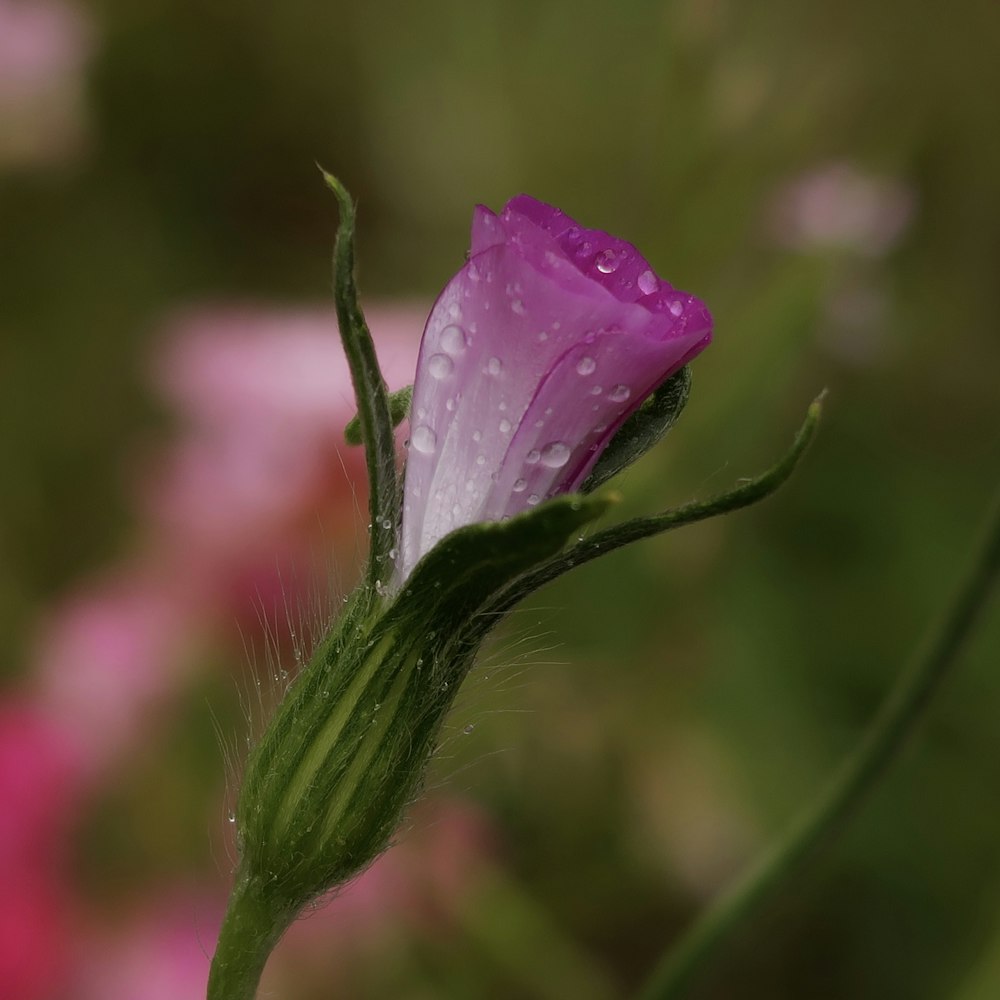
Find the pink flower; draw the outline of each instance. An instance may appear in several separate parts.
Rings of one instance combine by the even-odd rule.
[[[701,351],[711,339],[711,317],[702,302],[660,280],[633,245],[599,231],[584,229],[559,210],[523,195],[511,200],[499,216],[480,205],[474,214],[470,259],[442,292],[428,320],[421,347],[411,414],[412,429],[406,473],[399,577],[405,578],[422,555],[451,530],[476,521],[503,519],[555,495],[577,489],[621,424],[663,381]]]
[[[67,834],[78,807],[76,772],[73,749],[60,730],[43,713],[27,703],[0,703],[0,912],[0,982],[5,1000],[47,1000],[60,994],[70,955],[72,898],[65,881]]]
[[[146,730],[150,712],[176,687],[181,670],[180,660],[197,605],[185,595],[180,579],[174,584],[148,569],[129,568],[104,581],[81,589],[43,622],[35,670],[40,697],[51,719],[59,725],[66,741],[72,748],[82,772],[90,778],[100,774]]]
[[[358,485],[364,480],[364,453],[344,444],[343,429],[356,411],[347,363],[336,335],[334,311],[290,312],[220,308],[203,310],[177,322],[156,368],[157,381],[184,421],[180,439],[146,489],[146,505],[168,544],[201,564],[239,565],[258,552],[273,566],[276,551],[290,537],[315,537],[318,519],[328,534],[345,536],[364,500]],[[374,308],[369,319],[391,385],[404,386],[412,374],[422,311],[402,306]]]
[[[50,160],[72,147],[79,138],[83,124],[83,70],[91,49],[91,27],[79,10],[58,0],[0,0],[0,163],[11,161],[19,163]]]
[[[206,990],[210,955],[214,949],[223,909],[222,903],[202,892],[173,892],[165,898],[155,899],[140,912],[132,914],[126,925],[100,933],[87,942],[86,955],[77,974],[77,987],[74,994],[79,1000],[202,1000]]]
[[[896,180],[879,177],[864,171],[850,162],[833,162],[801,175],[786,186],[776,197],[772,210],[774,227],[780,240],[790,247],[806,250],[841,249],[872,257],[882,256],[893,247],[905,231],[915,212],[915,199],[912,191]]]

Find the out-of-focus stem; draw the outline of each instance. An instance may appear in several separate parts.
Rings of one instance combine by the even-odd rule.
[[[816,800],[805,810],[773,848],[732,887],[669,950],[640,993],[639,1000],[673,1000],[682,996],[730,938],[755,916],[772,893],[786,883],[815,852],[843,826],[896,756],[933,698],[987,602],[1000,570],[1000,496],[997,497],[979,553],[948,611],[906,670],[901,674],[859,744]]]

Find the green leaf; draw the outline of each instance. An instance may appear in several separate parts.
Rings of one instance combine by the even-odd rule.
[[[389,394],[388,399],[393,429],[397,427],[408,416],[412,399],[413,386],[410,385]],[[344,432],[345,440],[350,445],[355,446],[363,444],[360,416],[356,414],[346,426]]]
[[[527,595],[571,569],[630,543],[749,506],[769,496],[788,480],[815,436],[821,417],[824,392],[809,406],[806,417],[789,450],[781,460],[761,475],[741,482],[734,489],[703,501],[696,501],[652,516],[636,518],[595,533],[510,583],[484,611],[489,615],[502,615]]]
[[[691,381],[690,369],[685,365],[650,395],[640,407],[625,422],[612,439],[581,487],[581,493],[590,493],[638,459],[662,439],[678,418],[689,397]]]
[[[371,521],[371,548],[367,570],[369,583],[388,572],[389,554],[395,543],[395,531],[399,519],[400,491],[396,467],[393,427],[387,389],[378,362],[373,342],[359,303],[354,269],[355,259],[354,235],[356,214],[353,200],[338,179],[320,168],[324,181],[337,198],[340,214],[334,253],[334,295],[340,333],[349,365],[357,403],[360,438],[365,447],[369,486],[369,506]]]
[[[563,549],[569,539],[586,525],[604,514],[617,500],[617,495],[584,498],[578,495],[557,497],[531,510],[501,522],[481,522],[459,528],[444,538],[419,562],[405,582],[403,591],[388,615],[412,622],[414,628],[426,629],[431,622],[438,629],[458,628],[512,581],[551,559]]]

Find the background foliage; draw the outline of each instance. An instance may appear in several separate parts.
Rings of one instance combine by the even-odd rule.
[[[717,321],[716,343],[695,366],[694,394],[677,430],[620,483],[632,512],[719,490],[779,455],[815,392],[829,386],[828,421],[802,473],[766,506],[649,543],[578,571],[518,613],[470,682],[430,784],[474,804],[491,829],[488,871],[433,934],[424,915],[320,971],[286,978],[281,997],[366,997],[616,996],[639,982],[664,944],[780,827],[847,749],[962,569],[1000,468],[997,386],[1000,297],[1000,135],[994,125],[1000,81],[1000,6],[973,0],[934,5],[721,0],[365,3],[102,0],[86,10],[91,38],[75,142],[55,156],[0,159],[0,450],[0,627],[6,636],[0,666],[10,699],[28,683],[48,609],[135,546],[134,471],[178,429],[147,375],[169,315],[206,300],[295,308],[327,305],[334,210],[313,162],[337,172],[360,201],[361,290],[371,301],[430,300],[462,260],[472,205],[527,191],[639,245],[660,273],[709,302]],[[848,835],[745,937],[700,996],[984,999],[1000,993],[1000,620],[992,616],[911,752]],[[167,723],[131,753],[75,824],[67,878],[93,918],[111,926],[158,885],[224,885],[228,864],[219,852],[224,770],[212,718],[230,742],[247,728],[236,696],[245,654],[237,641],[203,644]],[[354,542],[333,557],[350,578]]]

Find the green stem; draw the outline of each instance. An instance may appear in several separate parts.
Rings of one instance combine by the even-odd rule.
[[[673,1000],[680,998],[728,939],[749,919],[775,890],[779,888],[846,823],[868,792],[893,761],[940,686],[981,613],[1000,572],[1000,501],[997,497],[977,559],[941,624],[933,631],[908,668],[899,677],[861,741],[819,797],[794,822],[780,841],[703,915],[662,960],[639,995],[640,1000]]]
[[[258,881],[244,876],[238,876],[229,903],[212,962],[208,983],[207,1000],[253,1000],[267,959],[294,914],[290,914],[287,920],[276,920],[274,907],[269,905]]]

